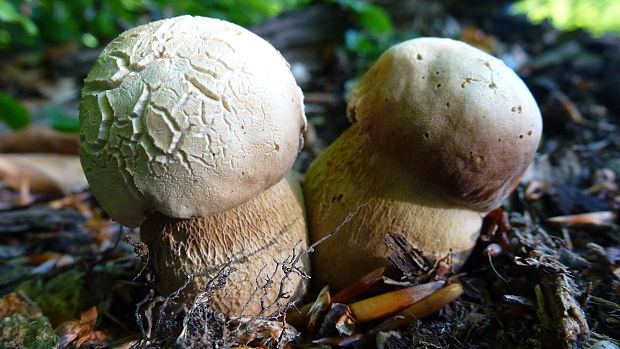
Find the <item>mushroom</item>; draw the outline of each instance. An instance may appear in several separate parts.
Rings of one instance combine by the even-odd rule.
[[[399,233],[427,256],[439,259],[451,254],[454,269],[461,267],[476,242],[484,214],[500,205],[514,188],[531,161],[541,136],[542,123],[540,113],[535,100],[522,80],[499,60],[462,42],[437,38],[421,38],[404,42],[387,50],[362,78],[349,99],[347,113],[352,125],[314,161],[307,173],[304,188],[311,240],[317,241],[340,226],[351,212],[357,212],[338,232],[318,247],[313,257],[313,279],[339,289],[379,266],[387,264],[388,251],[383,241],[384,235],[389,232]]]
[[[258,313],[263,289],[250,301],[257,285],[277,269],[280,263],[308,245],[301,189],[293,176],[284,177],[291,168],[300,146],[300,134],[306,127],[302,95],[284,58],[267,42],[243,28],[224,21],[201,17],[183,16],[145,24],[124,32],[104,49],[85,81],[80,106],[81,136],[80,156],[83,168],[94,195],[105,212],[116,221],[130,227],[140,227],[141,238],[149,248],[149,260],[157,276],[157,288],[164,296],[182,288],[181,299],[189,304],[222,268],[229,264],[238,270],[227,279],[227,285],[212,296],[213,308],[231,315]],[[306,283],[297,275],[291,275],[284,291],[302,293]],[[281,267],[274,278],[275,284],[262,299],[267,303],[275,301],[279,291],[277,282],[285,275]],[[309,263],[302,258],[301,269],[308,270]]]

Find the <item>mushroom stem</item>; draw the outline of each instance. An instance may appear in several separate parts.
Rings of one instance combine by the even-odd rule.
[[[345,218],[349,212],[355,211],[360,203],[367,203],[338,233],[317,247],[313,259],[313,280],[318,286],[328,282],[332,288],[338,290],[379,266],[386,265],[389,252],[383,241],[384,235],[388,232],[400,233],[428,256],[439,258],[452,253],[455,269],[462,265],[474,246],[479,233],[482,220],[481,213],[451,203],[392,156],[376,149],[368,135],[360,132],[358,123],[354,123],[314,162],[308,171],[304,188],[312,241],[316,241],[336,228]]]
[[[141,226],[141,238],[149,248],[150,254],[149,258],[158,279],[157,288],[162,295],[170,294],[182,287],[192,275],[192,279],[180,294],[181,300],[189,304],[198,293],[205,291],[208,283],[228,263],[237,270],[229,276],[226,287],[215,292],[211,300],[215,309],[230,315],[252,315],[261,312],[261,296],[266,292],[264,304],[270,304],[278,298],[280,282],[285,275],[279,262],[289,262],[307,248],[307,237],[301,189],[294,175],[290,174],[278,183],[253,199],[226,211],[210,216],[185,219],[171,218],[159,213],[150,214]],[[291,273],[284,290],[292,293],[293,300],[305,292],[307,282],[297,274]],[[309,262],[307,255],[300,259],[298,267],[308,272]],[[259,288],[270,277],[274,284],[266,290]],[[278,299],[287,302],[291,299]]]

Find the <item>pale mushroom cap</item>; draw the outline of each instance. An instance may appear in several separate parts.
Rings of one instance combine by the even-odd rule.
[[[367,132],[380,150],[395,156],[434,186],[451,202],[481,211],[486,211],[497,207],[512,190],[531,161],[541,136],[542,120],[535,100],[522,80],[500,60],[464,43],[448,39],[422,38],[404,42],[387,50],[365,75],[352,94],[348,107],[348,114],[352,122],[358,122],[363,132]]]
[[[80,151],[82,165],[93,192],[104,210],[117,222],[130,226],[138,226],[149,212],[160,212],[169,217],[182,218],[211,215],[239,205],[280,181],[293,164],[299,148],[300,134],[306,127],[302,96],[285,60],[269,43],[243,28],[224,21],[201,17],[184,16],[151,23],[134,28],[122,34],[104,49],[85,81],[80,108],[82,139]]]

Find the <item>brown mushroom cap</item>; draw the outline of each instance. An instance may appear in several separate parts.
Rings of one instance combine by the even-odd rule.
[[[521,79],[500,60],[464,43],[448,39],[422,38],[404,42],[387,50],[364,76],[352,94],[348,106],[348,115],[352,122],[358,122],[363,133],[368,133],[379,151],[398,157],[403,163],[445,195],[447,200],[480,211],[487,211],[497,207],[512,190],[532,159],[541,136],[542,124],[540,113],[535,100]]]
[[[270,44],[242,27],[221,20],[199,17],[184,16],[151,23],[134,28],[122,34],[104,49],[85,81],[80,108],[80,117],[83,138],[80,150],[82,165],[93,192],[103,208],[117,222],[130,226],[138,226],[149,212],[160,212],[168,217],[182,218],[211,215],[239,205],[280,181],[292,165],[299,148],[300,133],[306,125],[301,94],[285,60]]]

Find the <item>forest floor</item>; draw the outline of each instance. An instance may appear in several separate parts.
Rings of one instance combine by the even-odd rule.
[[[345,308],[336,306],[319,289],[306,296],[305,302],[316,305],[308,316],[296,318],[281,337],[279,316],[246,319],[226,319],[201,303],[189,309],[171,299],[154,296],[151,275],[145,265],[148,256],[136,230],[124,228],[106,218],[91,195],[76,160],[79,135],[52,131],[50,122],[62,122],[62,115],[76,115],[81,82],[100,51],[80,49],[73,45],[50,48],[42,52],[15,54],[1,58],[0,86],[21,100],[36,118],[26,130],[0,133],[0,348],[86,348],[254,346],[330,347],[337,346],[396,348],[423,347],[580,347],[617,348],[620,344],[620,233],[618,228],[620,156],[620,37],[595,38],[583,32],[560,32],[546,24],[534,25],[507,13],[503,6],[442,7],[434,2],[414,1],[417,7],[398,6],[386,1],[402,36],[374,42],[375,48],[364,51],[355,45],[354,25],[341,9],[320,5],[278,17],[252,29],[275,45],[289,61],[306,97],[306,112],[310,124],[304,148],[294,168],[303,173],[311,161],[346,128],[345,97],[354,81],[383,49],[400,39],[421,36],[446,36],[460,39],[501,58],[523,78],[539,103],[544,119],[544,136],[536,158],[514,194],[500,208],[487,216],[477,245],[465,267],[455,274],[423,259],[415,270],[406,268],[420,257],[396,236],[389,236],[393,253],[400,257],[394,269],[403,279],[389,281],[381,270],[353,287],[357,299],[367,298],[366,285],[385,282],[384,291],[441,280],[450,285],[462,285],[463,294],[453,301],[445,291],[425,301],[440,310],[415,321],[397,325],[378,320],[354,326],[343,316]],[[46,153],[44,161],[24,153]]]

